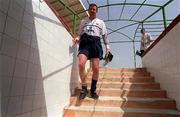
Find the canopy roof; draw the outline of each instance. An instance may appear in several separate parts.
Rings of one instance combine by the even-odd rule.
[[[85,13],[85,8],[82,4],[81,1],[77,0],[45,0],[53,10],[60,19],[64,21],[61,22],[63,22],[67,29],[72,35],[76,30],[76,25],[77,27],[80,23],[81,19],[83,19],[83,18],[88,16],[86,12]]]
[[[108,35],[111,44],[118,44],[124,47],[120,49],[119,46],[115,46],[114,53],[118,53],[118,47],[120,51],[126,51],[125,56],[127,58],[131,57],[131,61],[134,60],[134,66],[136,67],[137,58],[134,51],[139,50],[141,36],[140,32],[141,28],[145,28],[146,32],[151,34],[154,40],[159,36],[175,17],[179,14],[180,10],[180,0],[47,0],[50,4],[50,5],[59,15],[65,23],[66,27],[71,34],[74,35],[78,29],[81,19],[82,19],[88,16],[87,12],[86,12],[90,3],[96,3],[98,7],[98,12],[97,17],[105,21],[108,31]],[[128,52],[131,56],[127,55]],[[169,13],[172,12],[174,13]]]

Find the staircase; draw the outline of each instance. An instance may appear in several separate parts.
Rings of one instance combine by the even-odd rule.
[[[176,104],[174,100],[168,98],[165,90],[160,89],[160,84],[155,82],[153,77],[147,72],[145,68],[135,68],[137,69],[124,68],[120,69],[100,68],[100,72],[97,87],[97,92],[100,96],[98,100],[93,100],[87,96],[84,100],[78,100],[77,97],[81,89],[77,90],[77,96],[70,97],[70,104],[64,108],[64,113],[63,117],[180,117],[180,112],[176,110]],[[92,72],[89,70],[87,77],[88,87],[90,87]]]

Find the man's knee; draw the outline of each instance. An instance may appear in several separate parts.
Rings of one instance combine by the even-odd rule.
[[[94,66],[93,69],[92,69],[94,73],[99,73],[99,66]]]
[[[79,62],[79,69],[85,69],[85,64],[83,62]]]

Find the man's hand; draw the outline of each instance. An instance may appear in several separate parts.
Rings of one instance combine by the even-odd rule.
[[[109,54],[110,50],[109,48],[106,48],[106,54]]]
[[[79,37],[75,37],[77,38],[73,38],[73,40],[74,44],[75,44],[79,43],[79,39],[80,41]]]

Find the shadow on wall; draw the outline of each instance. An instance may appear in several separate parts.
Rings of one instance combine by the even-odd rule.
[[[45,99],[45,95],[43,87],[42,68],[40,61],[40,58],[37,41],[37,37],[35,27],[33,14],[32,1],[30,0],[1,0],[0,3],[1,7],[0,10],[1,16],[3,27],[1,34],[2,38],[1,40],[0,59],[0,77],[2,86],[1,89],[1,117],[12,117],[16,116],[31,117],[47,117],[47,111]]]

